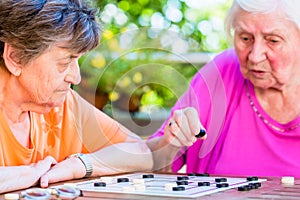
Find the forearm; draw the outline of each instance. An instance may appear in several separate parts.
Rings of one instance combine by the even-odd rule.
[[[108,174],[113,174],[125,172],[143,171],[147,171],[151,170],[153,166],[153,162],[152,155],[148,147],[143,141],[137,142],[128,142],[111,145],[94,153],[88,155],[93,165],[94,170],[92,176],[100,176]]]
[[[172,163],[175,157],[180,149],[180,147],[177,147],[173,145],[169,144],[165,142],[163,137],[155,137],[157,138],[153,138],[147,141],[147,144],[150,149],[152,153],[154,163],[153,164],[153,171],[167,172],[171,172],[171,169]]]
[[[31,166],[13,166],[9,167],[0,167],[0,193],[27,188],[33,185],[38,182],[39,177]]]
[[[128,142],[116,144],[111,145],[92,153],[85,154],[86,159],[92,164],[93,171],[91,175],[94,176],[99,176],[115,174],[119,173],[126,172],[142,171],[151,170],[153,164],[152,155],[149,149],[146,144],[142,141],[138,142]],[[83,178],[86,173],[86,169],[84,163],[78,158],[73,156],[69,158],[62,161],[54,166],[45,174],[41,178],[40,182],[42,187],[48,187],[48,184],[66,180]]]

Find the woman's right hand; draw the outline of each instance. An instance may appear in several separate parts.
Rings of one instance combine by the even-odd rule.
[[[38,184],[38,182],[42,176],[48,172],[51,168],[51,167],[57,163],[55,159],[51,156],[47,156],[46,158],[37,162],[38,163],[33,163],[29,165],[14,166],[10,166],[0,167],[0,193],[1,193],[18,190],[28,188]]]
[[[197,138],[204,139],[207,137],[206,132],[203,126],[200,122],[200,121],[197,110],[195,108],[191,107],[187,107],[187,108],[180,110],[176,110],[173,115],[169,120],[169,124],[165,126],[164,131],[164,137],[167,142],[167,143],[171,144],[176,147],[189,146],[193,145],[197,140]],[[200,135],[199,137],[200,130],[202,130]]]

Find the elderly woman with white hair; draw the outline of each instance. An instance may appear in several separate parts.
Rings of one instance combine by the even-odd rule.
[[[300,45],[299,13],[300,1],[294,0],[234,0],[226,20],[228,33],[232,35],[234,48],[226,50],[218,55],[210,62],[205,65],[195,76],[185,94],[181,97],[173,108],[170,116],[158,131],[149,138],[147,142],[152,151],[156,170],[176,172],[186,164],[187,173],[204,173],[229,175],[284,176],[288,175],[300,177],[300,158],[299,154],[300,142],[300,59],[299,49]],[[206,129],[206,134],[200,135],[200,139],[195,138],[201,129]]]

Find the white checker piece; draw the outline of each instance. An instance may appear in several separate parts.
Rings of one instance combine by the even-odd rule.
[[[284,184],[294,184],[294,180],[295,182],[294,177],[290,176],[285,176],[281,178],[281,183]]]
[[[220,177],[215,177],[211,176],[207,177],[201,176],[188,176],[188,185],[178,185],[186,188],[182,191],[174,191],[170,189],[170,185],[176,185],[177,177],[182,176],[186,176],[188,175],[176,174],[177,175],[169,174],[153,174],[155,178],[144,178],[144,183],[139,182],[135,183],[136,179],[140,179],[146,173],[134,173],[132,174],[128,174],[117,176],[110,176],[114,181],[107,181],[106,187],[95,187],[94,183],[101,180],[101,179],[94,179],[90,181],[80,182],[75,185],[82,191],[83,196],[96,197],[107,197],[107,194],[118,196],[116,195],[132,195],[141,196],[164,197],[174,197],[195,198],[235,188],[242,186],[248,185],[250,183],[260,183],[266,181],[266,179],[259,179],[255,181],[247,181],[246,177],[240,178],[236,178],[225,177],[229,186],[220,188],[216,187],[215,179]],[[141,187],[141,184],[145,186],[145,189],[139,190],[127,190],[127,188],[136,187],[137,184]],[[117,178],[129,178],[129,182],[125,182],[117,183]],[[210,186],[198,186],[198,182],[210,182]],[[103,177],[102,180],[107,179]]]

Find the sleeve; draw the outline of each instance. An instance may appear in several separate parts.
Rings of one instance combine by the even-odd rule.
[[[167,123],[175,111],[178,110],[183,109],[187,107],[194,107],[198,111],[200,120],[206,129],[210,121],[211,103],[210,98],[210,94],[207,86],[206,81],[203,77],[201,70],[196,73],[191,82],[186,92],[180,97],[176,103],[172,108],[169,116],[159,129],[153,135],[148,138],[150,140],[153,138],[163,136],[164,132],[164,127],[169,124]],[[178,171],[185,164],[186,158],[185,152],[187,148],[183,147],[179,152],[176,157],[173,163],[172,168],[174,172]],[[204,68],[210,67],[211,64],[208,64],[203,67]]]
[[[83,152],[93,152],[100,149],[110,145],[118,143],[125,142],[131,133],[130,131],[115,120],[110,117],[85,100],[78,94],[74,91],[72,91],[74,96],[73,111],[78,113],[74,113],[77,119],[76,119],[78,127],[77,129],[81,130],[81,135],[83,143]]]
[[[219,137],[226,116],[226,112],[228,105],[226,86],[227,82],[230,81],[230,74],[232,63],[236,63],[234,51],[230,49],[218,55],[211,61],[202,67],[194,76],[187,90],[179,99],[172,109],[170,115],[160,128],[151,136],[148,138],[161,137],[164,133],[164,128],[167,124],[174,111],[188,107],[194,107],[198,112],[200,121],[207,131],[208,137],[204,142],[199,140],[199,148],[196,153],[201,157],[205,157],[211,151]],[[176,171],[184,165],[186,161],[187,148],[183,147],[179,152],[173,163],[173,171]],[[224,80],[224,74],[229,74],[229,80]]]

